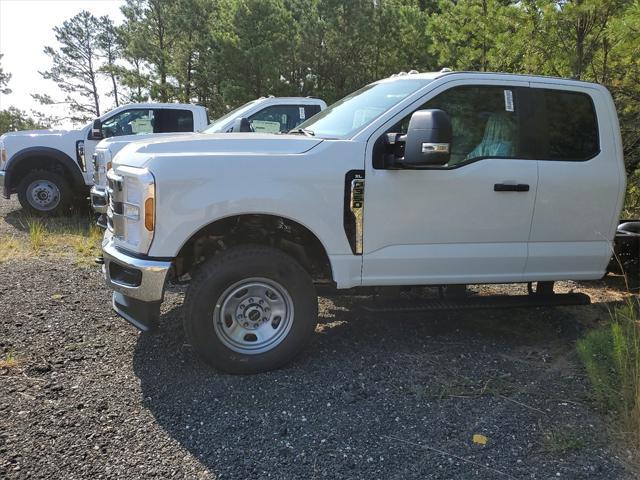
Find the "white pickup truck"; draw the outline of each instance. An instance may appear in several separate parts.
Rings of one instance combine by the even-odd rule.
[[[0,184],[6,199],[16,192],[23,209],[39,214],[56,214],[66,211],[75,199],[84,199],[93,179],[93,164],[84,159],[91,159],[97,144],[104,138],[136,134],[171,132],[193,132],[206,128],[208,121],[207,109],[201,106],[185,104],[138,103],[121,106],[103,115],[79,130],[45,130],[10,132],[0,136]]]
[[[626,180],[618,121],[612,98],[604,87],[586,82],[533,76],[461,72],[400,74],[363,87],[299,126],[294,135],[251,134],[201,135],[137,142],[122,149],[109,173],[108,229],[103,242],[105,276],[116,312],[144,331],[157,322],[167,280],[191,281],[182,309],[187,340],[210,365],[229,372],[248,373],[276,368],[291,360],[312,336],[317,319],[316,285],[329,284],[337,288],[539,282],[531,296],[548,293],[552,281],[597,279],[605,275],[623,201]]]
[[[211,124],[207,126],[200,126],[194,130],[205,133],[229,133],[235,128],[241,131],[242,123],[235,124],[239,118],[245,118],[247,122],[244,128],[256,132],[279,133],[289,131],[325,108],[327,104],[321,99],[309,97],[276,97],[270,96],[257,99],[249,102],[217,119]],[[106,138],[97,144],[93,158],[93,186],[90,192],[91,206],[96,213],[105,214],[107,207],[106,187],[107,183],[106,173],[110,168],[113,158],[123,147],[132,141],[145,140],[151,137],[158,137],[158,134],[150,132],[142,135],[129,135]],[[103,226],[101,219],[98,223]],[[173,135],[168,133],[164,135]]]

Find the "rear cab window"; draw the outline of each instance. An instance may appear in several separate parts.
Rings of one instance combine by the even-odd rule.
[[[539,160],[574,161],[586,161],[597,155],[600,151],[600,144],[597,118],[594,103],[589,95],[578,91],[538,88],[531,88],[532,107],[536,117],[535,127],[536,135],[535,158]]]
[[[154,133],[188,132],[193,132],[194,128],[193,111],[182,109],[164,109],[156,109],[154,117]]]

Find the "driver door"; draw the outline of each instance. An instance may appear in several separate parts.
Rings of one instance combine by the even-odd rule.
[[[522,280],[527,258],[527,251],[537,184],[537,161],[527,159],[525,131],[521,126],[524,93],[528,86],[527,82],[491,82],[480,85],[462,81],[450,83],[430,94],[431,99],[414,110],[436,108],[448,113],[452,126],[451,156],[448,164],[419,170],[374,168],[372,159],[381,144],[378,134],[371,138],[367,151],[364,218],[362,285],[402,285],[517,282]],[[408,111],[403,119],[382,133],[404,133],[412,111]],[[522,185],[517,192],[515,185]]]
[[[155,118],[153,109],[142,108],[124,110],[102,121],[102,134],[103,138],[108,138],[117,136],[154,133],[154,126]],[[87,139],[84,141],[85,175],[85,181],[91,183],[93,180],[93,156],[97,143],[101,140],[95,140],[91,138],[91,129],[89,129]]]

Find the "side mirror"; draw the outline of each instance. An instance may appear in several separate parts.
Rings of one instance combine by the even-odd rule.
[[[96,118],[93,122],[93,123],[90,135],[90,139],[95,140],[100,140],[104,138],[102,130],[102,124],[100,119]]]
[[[232,133],[245,132],[253,132],[253,129],[249,121],[246,117],[240,117],[235,120],[233,127],[231,131]]]
[[[415,168],[444,165],[449,162],[452,137],[451,123],[447,112],[437,109],[415,111],[410,119],[405,141],[404,157],[400,163],[404,168]]]

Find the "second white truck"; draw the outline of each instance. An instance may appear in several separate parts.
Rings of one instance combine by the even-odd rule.
[[[193,132],[204,129],[208,124],[208,115],[205,107],[190,104],[156,103],[139,103],[121,106],[103,115],[79,130],[45,130],[8,132],[0,137],[0,186],[6,199],[16,193],[22,206],[28,212],[43,215],[53,215],[65,212],[76,201],[83,201],[93,181],[93,164],[90,160],[98,143],[105,138],[174,132]]]

